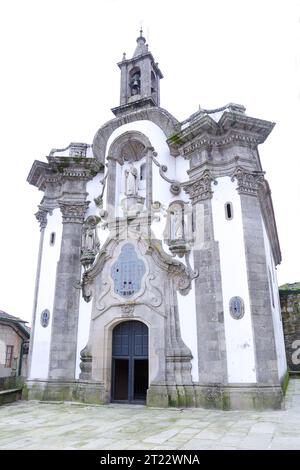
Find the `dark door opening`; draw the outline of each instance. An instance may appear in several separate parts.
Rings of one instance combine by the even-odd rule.
[[[135,321],[127,321],[116,326],[113,332],[112,357],[112,388],[111,397],[112,401],[117,401],[133,403],[138,403],[145,402],[148,386],[148,329],[146,325],[141,322]]]
[[[146,395],[148,387],[148,359],[135,359],[134,362],[134,380],[133,378],[134,386],[134,400],[146,400]]]
[[[129,363],[128,359],[116,359],[114,360],[115,378],[115,399],[118,400],[128,400],[128,379]]]

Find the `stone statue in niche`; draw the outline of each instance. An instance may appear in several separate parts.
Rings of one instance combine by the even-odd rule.
[[[182,201],[173,201],[170,205],[167,211],[167,215],[166,226],[164,232],[164,239],[170,250],[173,255],[176,256],[182,257],[190,251],[190,246],[192,242],[192,220],[191,218],[192,214],[191,209],[188,204],[187,204]]]
[[[93,222],[95,221],[91,221],[87,220],[83,227],[82,247],[82,251],[84,252],[89,251],[97,251],[99,247],[99,242],[98,237],[96,231],[96,224]]]
[[[92,251],[94,247],[95,241],[95,230],[90,226],[89,226],[85,228],[84,244],[84,251]]]
[[[129,168],[125,170],[125,192],[126,196],[136,196],[138,191],[137,189],[138,185],[138,172],[133,163],[130,163],[130,164]]]
[[[83,226],[82,231],[82,237],[81,258],[81,262],[85,270],[89,268],[93,263],[98,252],[100,247],[100,244],[97,233],[97,225],[101,219],[96,216],[89,216],[86,220]]]
[[[171,222],[171,239],[174,240],[181,240],[184,238],[183,217],[183,210],[181,206],[177,205],[172,207],[172,210],[170,214]]]

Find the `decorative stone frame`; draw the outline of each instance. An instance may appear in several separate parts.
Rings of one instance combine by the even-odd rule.
[[[183,256],[190,251],[191,245],[193,241],[193,223],[192,219],[193,215],[192,208],[189,203],[185,202],[181,200],[176,200],[171,202],[168,208],[167,213],[166,226],[164,232],[164,239],[169,248],[173,255],[177,255],[182,258]],[[172,239],[172,223],[171,216],[174,209],[180,208],[182,217],[182,239]]]
[[[238,320],[244,317],[245,312],[245,308],[244,301],[241,297],[237,296],[235,296],[231,298],[229,302],[229,308],[230,314],[233,319]],[[240,312],[237,313],[235,309],[234,305],[237,300],[240,304]]]
[[[149,120],[158,126],[164,133],[167,138],[170,137],[180,130],[180,122],[166,110],[160,107],[156,107],[152,108],[147,108],[138,110],[111,120],[104,124],[97,132],[93,141],[93,153],[95,158],[104,166],[105,160],[105,155],[107,143],[109,138],[113,132],[115,130],[125,124],[132,122],[143,120]],[[172,156],[178,156],[180,152],[167,142]]]
[[[111,389],[112,343],[112,329],[119,323],[124,320],[132,319],[140,321],[146,324],[149,330],[149,378],[150,386],[147,404],[154,403],[158,406],[168,406],[168,395],[167,384],[176,382],[180,385],[191,385],[191,353],[181,338],[177,302],[176,290],[185,295],[189,291],[192,279],[188,270],[182,263],[165,254],[158,245],[140,235],[134,238],[133,233],[125,239],[117,240],[113,231],[110,238],[103,247],[93,267],[84,273],[82,284],[84,298],[88,301],[94,296],[92,312],[89,341],[82,354],[81,370],[86,374],[82,378],[96,383],[100,383],[103,390],[103,402],[109,402]],[[123,244],[132,243],[135,247],[138,256],[142,258],[146,266],[146,272],[139,292],[130,299],[124,299],[114,292],[113,280],[109,275],[112,265],[116,260]],[[175,377],[175,370],[178,361],[181,365],[180,370]],[[87,368],[86,350],[89,356],[88,361],[92,365]],[[171,331],[177,331],[175,337],[171,336]]]
[[[165,328],[165,319],[157,314],[148,307],[138,306],[133,316],[124,316],[120,307],[113,307],[107,310],[104,315],[99,316],[94,322],[92,326],[91,343],[91,351],[93,359],[92,364],[92,380],[103,383],[105,392],[105,401],[110,402],[111,397],[112,375],[112,341],[113,331],[116,326],[122,322],[135,320],[144,323],[148,328],[148,342],[149,386],[154,383],[160,383],[164,381],[165,372],[165,361],[164,352],[166,347],[165,342],[165,336],[161,333]]]
[[[132,145],[133,151],[133,160],[137,161],[146,156],[146,173],[145,177],[146,181],[146,207],[149,214],[151,210],[152,198],[152,162],[151,157],[153,150],[150,140],[143,133],[136,131],[129,131],[124,133],[115,139],[110,146],[107,159],[108,160],[107,181],[107,197],[106,197],[109,216],[114,218],[114,214],[116,198],[115,190],[116,186],[116,164],[124,165],[124,161],[129,161],[123,157],[122,152],[124,151],[124,147]],[[142,146],[140,156],[135,152],[134,145],[138,146]]]
[[[40,323],[43,328],[47,328],[49,326],[50,318],[50,311],[47,309],[45,309],[41,312],[40,317]]]

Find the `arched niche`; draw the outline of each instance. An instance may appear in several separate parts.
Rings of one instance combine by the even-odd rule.
[[[105,164],[105,158],[107,143],[109,138],[114,130],[125,124],[142,120],[147,120],[152,122],[162,129],[167,139],[180,130],[180,122],[167,111],[159,107],[155,107],[151,108],[147,108],[135,111],[131,113],[123,115],[109,121],[98,130],[94,138],[93,145],[93,155],[100,163]],[[169,146],[171,156],[177,156],[179,153]]]
[[[123,165],[125,161],[137,161],[144,157],[148,149],[152,149],[151,143],[147,136],[141,132],[137,131],[127,131],[122,134],[113,141],[108,151],[108,159],[112,159]]]
[[[107,194],[107,204],[110,215],[113,215],[117,201],[116,200],[116,191],[117,165],[123,165],[128,162],[138,162],[144,158],[143,166],[144,164],[143,172],[146,195],[146,206],[150,211],[152,200],[152,162],[150,154],[152,155],[153,149],[150,141],[146,135],[138,131],[127,131],[115,139],[109,147],[107,161],[108,161]]]
[[[141,71],[139,67],[135,66],[136,67],[133,67],[129,73],[128,88],[129,86],[128,92],[128,96],[140,96],[141,90]]]

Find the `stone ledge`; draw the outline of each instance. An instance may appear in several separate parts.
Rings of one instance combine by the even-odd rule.
[[[237,384],[222,386],[217,384],[203,385],[199,384],[185,385],[151,384],[147,393],[147,405],[150,407],[157,407],[164,408],[168,407],[183,408],[200,408],[226,410],[244,410],[283,409],[284,405],[283,391],[280,385],[273,386],[267,385],[245,384]],[[109,393],[105,390],[103,383],[98,382],[74,380],[75,381],[49,380],[28,380],[23,396],[29,400],[52,401],[66,401],[79,402],[89,404],[110,404],[110,399]]]
[[[104,385],[102,383],[96,382],[76,380],[72,381],[54,380],[44,380],[37,379],[33,380],[28,380],[24,388],[24,398],[29,400],[52,401],[71,401],[94,404],[104,404],[109,402],[104,389]]]
[[[15,401],[21,399],[22,393],[22,388],[16,388],[12,389],[9,389],[0,391],[0,405],[2,405],[14,402]]]

